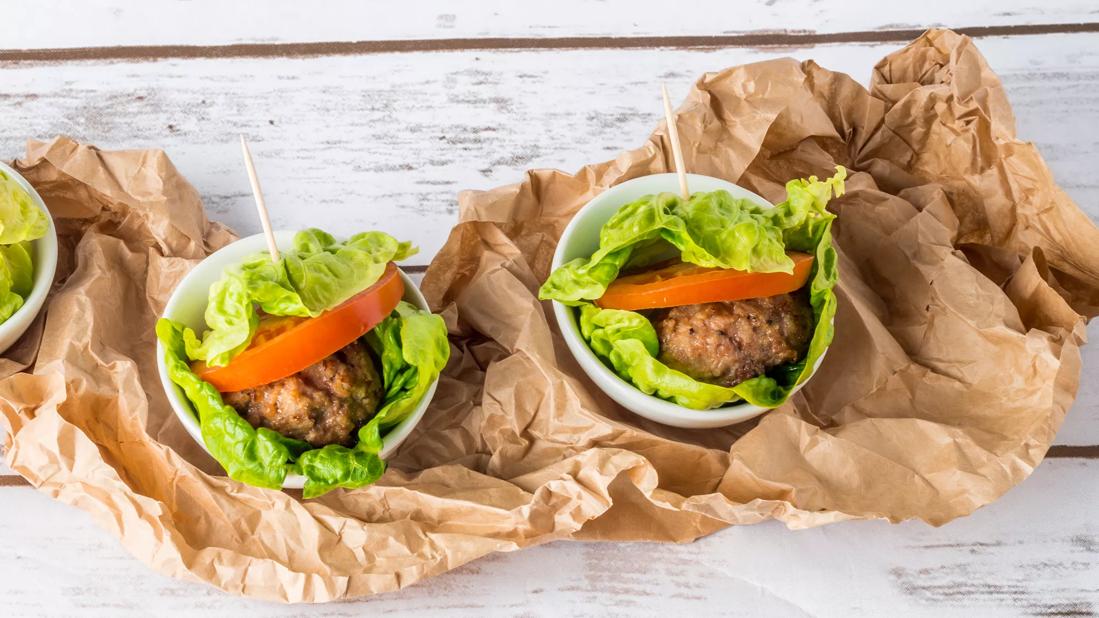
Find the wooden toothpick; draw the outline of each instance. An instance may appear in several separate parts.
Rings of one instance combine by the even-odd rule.
[[[271,226],[263,195],[255,169],[251,154],[244,135],[240,134],[240,139],[244,161],[249,178],[261,224],[268,245],[270,256],[273,262],[279,262],[280,255]]]
[[[681,195],[685,200],[689,199],[690,195],[687,182],[686,171],[680,144],[677,128],[666,87],[663,83],[661,86],[666,119],[672,150],[674,162],[679,182]]]

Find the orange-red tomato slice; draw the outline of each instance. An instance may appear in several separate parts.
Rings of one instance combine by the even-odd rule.
[[[633,310],[662,308],[711,302],[731,301],[772,296],[794,291],[805,285],[812,270],[813,256],[798,252],[787,252],[794,262],[793,274],[781,273],[760,273],[726,269],[705,268],[684,262],[652,271],[623,277],[615,280],[594,304],[602,308]]]
[[[404,285],[395,264],[389,263],[380,279],[372,286],[336,307],[314,318],[264,316],[250,345],[223,367],[211,367],[199,362],[193,363],[192,368],[200,378],[212,384],[221,392],[234,392],[262,385],[290,376],[323,359],[356,340],[382,321],[394,310],[404,294]]]

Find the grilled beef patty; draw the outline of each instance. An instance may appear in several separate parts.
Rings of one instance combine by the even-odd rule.
[[[224,401],[255,427],[267,427],[285,436],[303,440],[316,447],[332,444],[350,446],[356,443],[356,431],[374,415],[383,396],[383,386],[367,346],[358,340],[317,363],[291,376],[247,390],[224,394]]]
[[[764,373],[774,367],[798,361],[805,355],[812,332],[812,311],[804,291],[770,297],[682,306],[655,311],[650,317],[659,337],[662,362],[699,380],[725,386],[731,386]]]

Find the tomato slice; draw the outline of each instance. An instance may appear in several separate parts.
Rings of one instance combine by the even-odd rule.
[[[314,318],[267,316],[263,318],[248,348],[233,358],[225,367],[210,367],[201,362],[193,363],[192,368],[199,377],[215,386],[221,392],[234,392],[266,384],[290,376],[323,359],[356,340],[382,321],[394,310],[404,294],[404,284],[395,265],[389,263],[380,279],[373,285],[350,299]]]
[[[760,273],[726,269],[705,268],[687,263],[680,263],[653,271],[619,278],[610,285],[602,297],[594,302],[601,308],[630,310],[653,309],[711,302],[740,300],[772,296],[795,291],[805,285],[812,270],[813,255],[788,251],[788,255],[794,262],[793,274],[781,273]]]

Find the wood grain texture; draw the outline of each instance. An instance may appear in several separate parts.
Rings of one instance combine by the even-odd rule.
[[[1080,489],[1092,486],[1099,469],[1097,461],[1065,460],[1044,462],[1031,478],[997,502],[941,529],[913,523],[854,522],[793,533],[774,522],[729,529],[688,545],[560,543],[486,558],[397,593],[333,605],[286,607],[229,597],[203,585],[173,580],[152,573],[122,550],[116,540],[94,526],[87,515],[54,502],[30,489],[5,489],[0,525],[5,538],[19,540],[0,544],[0,593],[7,615],[168,616],[351,616],[368,615],[494,616],[713,615],[738,616],[881,616],[883,611],[902,616],[1043,615],[1093,616],[1099,605],[1099,493]]]
[[[325,2],[322,15],[315,5],[294,0],[227,2],[219,0],[154,0],[150,1],[94,0],[75,3],[58,0],[40,0],[33,3],[11,3],[0,23],[0,49],[68,48],[131,45],[207,45],[339,41],[386,41],[406,39],[604,37],[643,36],[707,36],[767,32],[845,33],[890,30],[920,30],[930,26],[985,27],[1093,22],[1099,20],[1099,7],[1088,0],[1065,0],[1053,7],[1031,0],[1002,0],[990,8],[986,3],[949,0],[891,3],[887,12],[876,0],[847,0],[839,11],[834,3],[818,0],[740,0],[734,3],[720,0],[692,1],[670,19],[666,4],[625,1],[562,0],[541,7],[505,0],[414,0],[398,4],[341,0]]]
[[[482,189],[517,181],[528,167],[555,167],[571,170],[641,144],[662,117],[657,80],[667,82],[676,100],[703,71],[775,57],[774,50],[727,49],[691,50],[432,53],[286,59],[188,60],[0,66],[5,122],[0,124],[0,156],[17,157],[25,138],[63,133],[106,147],[163,147],[204,196],[210,215],[247,234],[259,231],[235,140],[240,131],[248,135],[277,229],[313,225],[333,229],[383,229],[421,245],[423,264],[439,249],[456,218],[456,192],[467,188]],[[1036,140],[1060,184],[1095,218],[1099,218],[1099,177],[1094,170],[1095,153],[1099,151],[1099,107],[1093,94],[1099,81],[1099,34],[1057,37],[1018,37],[982,40],[981,48],[1004,81],[1017,116],[1020,137]],[[873,64],[896,45],[843,45],[785,51],[867,80]],[[1076,405],[1058,438],[1060,444],[1099,445],[1099,380],[1084,379]],[[1099,372],[1099,346],[1085,346],[1085,373]],[[1098,323],[1089,329],[1094,339],[1099,333]]]
[[[826,33],[804,32],[754,32],[725,35],[514,37],[495,37],[275,43],[245,43],[218,45],[148,45],[0,50],[0,62],[145,61],[180,59],[286,58],[426,52],[595,50],[708,49],[728,47],[769,48],[803,47],[830,44],[906,43],[920,36],[927,28],[918,28]],[[1062,34],[1099,33],[1099,21],[1075,24],[1030,24],[999,26],[971,26],[954,28],[956,32],[975,38]]]

